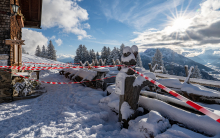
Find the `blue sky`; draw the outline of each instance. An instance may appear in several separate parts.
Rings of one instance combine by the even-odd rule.
[[[87,48],[100,52],[103,46],[109,46],[112,50],[114,47],[118,47],[123,43],[129,46],[136,44],[142,51],[150,47],[167,47],[181,51],[196,47],[200,48],[213,47],[219,47],[220,40],[217,34],[211,37],[208,36],[213,30],[213,26],[215,27],[219,25],[220,17],[217,13],[219,13],[220,4],[220,0],[174,0],[152,0],[154,1],[146,0],[71,0],[44,0],[43,4],[42,19],[42,29],[37,29],[23,28],[23,39],[26,40],[26,45],[23,47],[33,55],[37,45],[47,45],[48,41],[51,39],[57,51],[57,55],[75,55],[76,48],[81,44],[86,45]]]

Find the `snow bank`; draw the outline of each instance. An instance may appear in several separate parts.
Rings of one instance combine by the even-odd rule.
[[[158,82],[165,86],[174,88],[181,89],[181,91],[186,91],[188,93],[192,93],[198,95],[202,95],[208,97],[219,97],[220,99],[220,92],[218,91],[206,88],[200,85],[194,84],[183,83],[183,85],[178,79],[173,78],[169,79],[160,79],[156,81]]]
[[[132,110],[130,106],[127,102],[124,101],[121,106],[121,110],[122,118],[123,119],[127,120],[134,112],[133,108]]]
[[[88,80],[92,80],[97,74],[97,72],[92,70],[84,69],[79,70],[76,74],[75,74],[73,78],[76,78],[74,77],[79,76],[83,78],[83,80],[87,79]]]
[[[96,68],[92,69],[93,71],[104,72],[108,73],[109,71],[109,69],[104,67],[99,67],[101,68]]]
[[[115,67],[109,67],[108,69],[111,71],[118,71],[118,67],[117,66]]]
[[[167,137],[172,138],[176,137],[181,138],[210,138],[198,133],[195,133],[195,132],[185,128],[180,127],[177,125],[173,125],[172,127],[162,134],[157,135],[155,138],[169,138]]]
[[[113,92],[110,94],[110,95],[101,99],[100,100],[101,103],[106,103],[110,108],[111,109],[118,113],[119,113],[119,95],[118,95]]]
[[[184,111],[178,108],[176,108],[163,102],[158,100],[140,96],[139,100],[139,104],[144,108],[149,110],[153,110],[159,112],[162,116],[170,118],[171,120],[179,122],[183,124],[187,127],[197,131],[203,133],[214,136],[220,132],[220,124],[214,120],[205,115],[203,116],[198,115]]]
[[[169,79],[160,79],[156,81],[158,82],[165,86],[175,88],[181,88],[182,87],[182,83],[177,79],[173,78]]]
[[[185,83],[184,82],[181,88],[182,91],[186,91],[187,93],[191,93],[199,95],[201,95],[209,97],[220,97],[220,92],[218,91],[206,88],[200,85],[193,85]]]
[[[107,87],[107,91],[110,93],[115,92],[115,84],[114,84],[112,85],[111,85]]]
[[[139,86],[143,84],[144,80],[145,81],[147,80],[143,77],[139,75],[139,77],[138,75],[133,84],[134,88],[135,86]],[[148,72],[143,72],[142,74],[154,80],[156,80],[156,77],[154,73]]]
[[[116,75],[120,72],[118,71],[111,71],[107,73],[110,75]]]
[[[140,133],[146,137],[155,137],[156,135],[161,133],[165,131],[169,128],[171,127],[171,126],[168,119],[166,119],[160,115],[161,114],[155,111],[151,110],[148,114],[141,116],[137,117],[135,120],[130,120],[129,123],[129,131],[135,131]]]

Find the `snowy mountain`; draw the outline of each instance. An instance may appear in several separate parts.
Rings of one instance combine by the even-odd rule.
[[[220,69],[220,58],[217,59],[213,62],[210,64],[213,65]]]
[[[70,62],[74,62],[74,57],[76,56],[72,55],[57,55],[57,61],[64,62],[65,63]]]
[[[219,54],[215,54],[213,53],[217,50],[215,49],[208,49],[210,50],[206,50],[203,54],[198,55],[198,57],[204,60],[208,63],[212,63],[216,61],[216,60],[220,58],[220,55]]]
[[[163,56],[163,59],[165,66],[168,66],[172,64],[173,65],[175,64],[177,66],[183,66],[188,65],[189,67],[191,66],[195,66],[197,65],[201,71],[203,69],[207,71],[213,71],[212,69],[205,66],[192,60],[177,53],[170,49],[164,48],[159,48],[159,49]],[[141,57],[142,61],[144,67],[148,69],[149,67],[148,68],[148,63],[151,63],[152,58],[154,55],[156,51],[156,49],[150,48],[151,49],[147,49],[145,52],[141,53]]]
[[[195,57],[186,57],[198,63],[205,65],[206,64],[205,60],[204,60],[201,58],[197,56],[193,56]]]

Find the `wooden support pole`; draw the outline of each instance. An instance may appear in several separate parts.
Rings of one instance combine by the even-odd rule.
[[[150,71],[151,72],[153,72],[151,63],[148,63]]]
[[[188,76],[188,67],[189,66],[185,65],[185,72],[187,78]]]

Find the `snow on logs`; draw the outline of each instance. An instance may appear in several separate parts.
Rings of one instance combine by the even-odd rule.
[[[85,69],[77,68],[69,68],[61,70],[60,73],[61,75],[65,75],[66,78],[70,78],[69,79],[74,81],[75,82],[89,81],[97,79],[100,79],[105,76],[105,74],[109,72],[109,69],[107,68],[102,67],[100,68],[95,68],[90,70],[86,68]],[[84,82],[83,84],[87,86],[88,87],[92,86],[91,87],[96,85],[96,83],[94,82]]]

